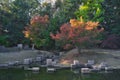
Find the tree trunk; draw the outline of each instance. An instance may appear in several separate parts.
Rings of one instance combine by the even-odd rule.
[[[32,46],[32,50],[34,50],[35,45],[33,43]]]
[[[81,49],[78,45],[76,48],[77,48],[79,54],[81,54]]]

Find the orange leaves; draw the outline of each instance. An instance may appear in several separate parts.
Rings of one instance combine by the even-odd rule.
[[[70,21],[71,27],[78,28],[78,27],[82,27],[86,30],[91,30],[95,28],[99,25],[98,22],[91,22],[93,21],[83,22],[82,16],[81,18],[80,16],[80,20],[72,19]]]
[[[86,29],[87,30],[91,30],[95,28],[99,25],[98,22],[96,22],[88,21],[86,24],[85,30]]]
[[[24,34],[26,38],[28,38],[30,34],[30,32],[28,31],[23,31]]]
[[[41,24],[45,24],[49,22],[49,20],[47,19],[49,19],[48,15],[42,16],[41,16],[37,15],[39,16],[34,16],[30,21],[31,26],[33,24],[40,23]]]
[[[70,19],[71,28],[72,27],[76,28],[80,26],[82,26],[80,27],[84,26],[85,22],[84,24],[82,17],[80,17],[80,21],[75,19]]]
[[[60,32],[59,32],[56,34],[55,35],[53,34],[49,35],[53,38],[52,39],[65,43],[64,45],[64,49],[65,47],[66,49],[72,46],[73,45],[83,44],[85,42],[89,42],[91,38],[96,37],[97,33],[98,35],[99,33],[101,30],[102,29],[98,30],[97,27],[99,24],[98,22],[94,22],[90,21],[86,22],[83,21],[82,17],[80,17],[80,20],[74,19],[70,19],[70,24],[63,24],[60,28]]]
[[[72,27],[76,28],[85,24],[84,23],[84,22],[76,20],[77,19],[70,19],[71,28]]]
[[[76,19],[71,19],[70,22],[72,27],[77,27],[78,25],[78,23]]]
[[[62,39],[66,40],[70,40],[74,42],[82,42],[88,39],[88,36],[91,36],[89,35],[93,36],[89,33],[91,32],[86,33],[86,31],[89,31],[95,29],[96,29],[97,25],[98,27],[98,22],[94,22],[90,21],[86,22],[83,22],[82,18],[82,16],[80,21],[75,19],[71,19],[70,22],[70,24],[63,24],[60,28],[60,32],[59,32],[55,35],[51,34],[50,37],[51,35],[52,39],[59,40],[64,40]]]

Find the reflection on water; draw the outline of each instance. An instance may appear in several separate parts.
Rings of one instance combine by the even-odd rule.
[[[80,80],[120,80],[120,70],[118,69],[119,70],[108,71],[104,71],[97,73],[86,74],[82,75]],[[79,79],[78,78],[78,80],[79,80]]]
[[[87,74],[83,74],[79,73],[75,74],[71,71],[69,70],[71,69],[62,69],[55,71],[57,72],[52,73],[48,73],[46,72],[46,68],[40,69],[40,72],[38,73],[34,73],[31,71],[27,71],[19,69],[0,69],[0,80],[120,80],[120,70],[114,70],[111,72],[106,72],[102,71],[104,72],[93,73]]]

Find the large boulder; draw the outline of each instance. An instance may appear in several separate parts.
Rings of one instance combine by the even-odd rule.
[[[110,49],[120,49],[120,36],[113,34],[111,35],[110,35],[104,40],[103,41],[100,46],[101,48]]]
[[[0,45],[0,52],[4,52],[7,51],[5,47]]]
[[[1,46],[0,44],[0,52],[13,52],[20,51],[18,47],[9,47]]]

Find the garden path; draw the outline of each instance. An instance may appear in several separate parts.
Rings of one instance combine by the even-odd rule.
[[[101,64],[100,63],[105,61],[105,62],[109,63],[107,64],[113,67],[117,67],[120,68],[120,50],[113,50],[99,49],[82,49],[81,52],[83,53],[79,54],[78,55],[78,50],[77,49],[73,49],[73,50],[67,52],[61,59],[61,61],[66,60],[67,63],[68,61],[68,64],[72,62],[73,62],[73,60],[77,59],[78,60],[82,63],[86,63],[88,59],[89,60],[95,60],[96,65],[97,64]]]
[[[94,61],[98,64],[104,61],[105,61],[111,66],[120,68],[120,50],[113,50],[97,49],[82,49],[82,54],[78,54],[78,53],[77,49],[72,49],[74,50],[71,50],[67,52],[61,57],[61,61],[64,60],[68,60],[68,63],[72,63],[73,61],[73,60],[77,59],[82,63],[86,63],[87,61],[88,60],[92,60],[90,59],[96,60]],[[12,52],[0,53],[0,63],[6,63],[12,61],[23,61],[23,59],[28,58],[34,58],[38,56],[40,52],[39,50],[21,50],[23,51],[16,52]]]

